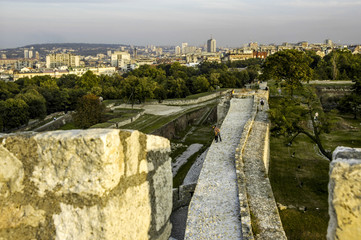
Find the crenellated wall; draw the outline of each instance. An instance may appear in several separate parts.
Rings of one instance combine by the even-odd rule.
[[[39,133],[22,133],[7,135],[0,135],[0,235],[2,240],[25,239],[72,239],[76,240],[89,239],[157,239],[164,240],[169,238],[171,230],[171,225],[169,220],[172,209],[172,183],[171,160],[169,156],[170,145],[168,140],[158,136],[146,135],[137,131],[123,131],[112,129],[93,129],[87,130],[59,131]]]
[[[330,179],[328,189],[329,187],[329,213],[330,217],[327,235],[328,240],[344,239],[351,240],[356,240],[361,239],[361,148],[337,147],[333,153],[333,159],[330,165],[330,169],[329,173]]]

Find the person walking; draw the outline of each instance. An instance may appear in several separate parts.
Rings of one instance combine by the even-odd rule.
[[[264,106],[264,101],[262,97],[260,101],[261,109],[262,111]]]
[[[217,143],[219,139],[220,143],[222,141],[221,137],[220,130],[215,124],[213,127],[215,139],[216,144]]]

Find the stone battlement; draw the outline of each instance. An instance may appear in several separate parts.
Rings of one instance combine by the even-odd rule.
[[[169,220],[172,209],[172,184],[171,161],[169,157],[170,145],[168,140],[158,136],[146,135],[137,131],[124,131],[108,129],[60,131],[38,133],[23,133],[4,135],[0,135],[0,233],[1,239],[110,239],[168,239],[170,235],[171,225]]]

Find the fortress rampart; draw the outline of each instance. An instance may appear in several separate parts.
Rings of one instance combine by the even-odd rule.
[[[330,165],[330,169],[329,173],[330,179],[328,189],[329,187],[329,213],[330,217],[327,235],[327,240],[341,239],[354,240],[361,239],[361,160],[361,148],[337,147],[333,153],[333,159]]]
[[[23,133],[4,135],[0,135],[0,235],[2,240],[25,239],[72,239],[76,240],[87,239],[156,239],[165,240],[169,238],[171,230],[171,225],[169,220],[172,209],[172,182],[171,161],[169,157],[170,145],[167,139],[151,135],[146,135],[137,131],[123,131],[111,129],[93,129],[87,130],[59,131],[39,133]]]

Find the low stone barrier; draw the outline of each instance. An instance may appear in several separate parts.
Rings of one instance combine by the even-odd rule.
[[[146,135],[137,131],[123,131],[112,129],[92,129],[36,133],[32,132],[4,135],[0,135],[0,239],[38,239],[75,240],[98,239],[102,240],[125,239],[154,239],[165,240],[169,238],[171,230],[170,217],[172,210],[172,183],[171,160],[169,156],[170,145],[168,140],[158,136]]]
[[[230,92],[232,90],[225,90],[227,91],[222,91],[218,92],[202,97],[200,97],[196,99],[192,99],[176,100],[164,100],[160,103],[162,104],[167,105],[190,105],[197,104],[208,101],[213,99],[224,95]]]
[[[327,234],[327,239],[330,240],[340,239],[355,240],[361,239],[361,160],[361,148],[337,147],[333,153],[333,159],[330,165],[329,177],[330,177],[328,188],[329,190],[329,213],[330,217]]]
[[[188,206],[191,200],[195,190],[196,184],[195,182],[194,184],[182,185],[178,187],[180,188],[173,188],[173,211],[178,209],[179,208],[184,206]]]
[[[107,128],[118,128],[125,125],[129,124],[136,120],[141,116],[144,115],[144,110],[141,112],[140,112],[134,116],[129,118],[129,119],[124,120],[113,124],[114,125],[112,125]]]
[[[243,239],[251,240],[254,239],[286,239],[275,201],[273,195],[270,183],[267,175],[269,162],[269,125],[266,114],[267,106],[267,100],[263,112],[260,108],[260,99],[268,100],[268,91],[259,90],[252,96],[254,98],[251,117],[245,124],[239,144],[236,150],[235,159],[239,198],[240,209],[240,213],[242,221],[242,229]]]

